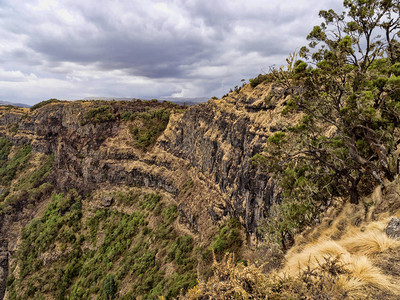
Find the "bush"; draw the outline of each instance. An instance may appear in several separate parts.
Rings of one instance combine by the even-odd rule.
[[[149,194],[144,195],[140,203],[140,207],[143,209],[145,209],[150,211],[154,210],[154,209],[159,201],[161,200],[161,195],[153,193]]]
[[[0,167],[2,167],[3,163],[7,160],[12,146],[11,142],[6,138],[2,137],[1,139],[0,137]]]
[[[21,147],[17,153],[10,159],[3,162],[0,166],[0,184],[7,185],[16,177],[18,171],[23,170],[28,162],[30,157],[30,154],[32,150],[32,145],[26,144]],[[5,157],[5,150],[3,153]],[[2,147],[8,147],[7,145]]]
[[[255,87],[263,82],[268,81],[269,83],[272,79],[272,78],[271,74],[259,74],[256,78],[250,79],[250,84],[252,88],[256,88]]]
[[[93,123],[100,123],[113,121],[116,119],[113,113],[112,112],[112,107],[108,105],[105,105],[89,110],[85,116],[82,125],[84,125],[90,122]]]
[[[60,100],[53,98],[48,100],[42,101],[30,107],[30,111],[33,111],[42,107],[48,104],[53,103],[61,102]]]
[[[115,295],[117,291],[117,288],[113,275],[109,274],[105,280],[104,279],[103,289],[103,293],[106,299],[114,299]]]
[[[170,114],[170,110],[166,109],[161,109],[149,112],[139,113],[141,114],[136,113],[130,116],[128,120],[140,120],[143,125],[139,127],[130,126],[130,131],[135,141],[134,146],[146,152],[148,148],[155,143],[157,139],[165,129],[168,125]],[[126,118],[128,116],[123,116]]]
[[[212,244],[211,247],[218,256],[228,251],[231,252],[237,252],[242,244],[242,241],[240,231],[240,224],[238,220],[233,217],[226,225],[221,228],[219,233]]]

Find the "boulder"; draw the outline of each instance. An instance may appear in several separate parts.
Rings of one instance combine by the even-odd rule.
[[[389,223],[386,229],[386,233],[389,237],[393,238],[398,239],[400,240],[400,218],[392,218]]]
[[[107,195],[106,197],[105,195],[102,199],[102,206],[105,207],[110,207],[113,203],[113,199],[112,197]]]

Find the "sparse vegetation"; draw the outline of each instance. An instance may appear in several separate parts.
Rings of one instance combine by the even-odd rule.
[[[273,76],[270,75],[272,74],[259,74],[258,76],[254,78],[249,81],[252,88],[254,88],[263,82],[269,82],[273,80]]]
[[[30,107],[30,111],[33,111],[42,107],[48,104],[61,102],[60,100],[53,98],[51,99],[42,101]]]
[[[10,141],[6,138],[2,137],[0,139],[0,167],[3,167],[4,163],[7,161],[12,145]]]
[[[18,171],[20,171],[24,169],[29,161],[30,154],[32,150],[31,145],[27,144],[18,148],[20,149],[9,159],[0,159],[0,184],[4,185],[8,185],[16,176]],[[9,153],[11,144],[8,142],[3,140],[3,146],[1,152],[1,158],[6,157],[6,153],[8,158]]]
[[[165,129],[168,124],[170,115],[170,111],[167,109],[161,109],[142,113],[126,114],[122,117],[127,120],[135,121],[135,125],[131,124],[129,125],[130,131],[134,139],[134,146],[145,151],[152,145],[154,144],[156,140],[159,136]]]
[[[138,211],[127,214],[106,208],[98,210],[92,218],[82,218],[86,213],[82,208],[82,198],[73,191],[66,194],[54,194],[50,205],[41,219],[35,220],[23,230],[22,245],[18,253],[18,261],[21,267],[20,275],[9,281],[11,299],[42,297],[46,295],[62,299],[66,298],[75,299],[89,298],[96,295],[102,299],[112,299],[117,298],[128,299],[142,295],[149,299],[157,299],[159,295],[170,299],[192,287],[197,283],[196,267],[197,263],[193,248],[193,238],[189,235],[179,236],[172,225],[177,216],[177,209],[175,205],[166,206],[158,194],[142,194]],[[166,275],[160,266],[168,262],[172,264],[174,272]],[[120,288],[123,281],[129,279],[131,283],[128,290],[121,294]],[[119,198],[132,197],[131,193],[118,192]],[[150,228],[148,223],[150,219],[157,220],[156,227]],[[84,247],[86,241],[91,241],[92,248]],[[52,253],[58,253],[56,258],[50,258]],[[46,276],[46,281],[39,280],[41,276]],[[160,215],[156,213],[156,207],[161,211]],[[122,204],[131,202],[120,200]],[[46,256],[51,260],[46,262]]]
[[[214,275],[206,282],[201,282],[195,287],[188,292],[184,299],[317,299],[321,298],[326,299],[345,299],[347,292],[340,284],[341,278],[349,276],[349,272],[343,264],[337,259],[324,259],[319,266],[311,269],[307,269],[292,277],[282,275],[280,276],[276,273],[268,275],[262,273],[259,267],[252,264],[246,266],[242,263],[235,264],[235,256],[231,254],[226,256],[221,262],[214,261]]]
[[[100,123],[114,121],[117,119],[113,113],[112,108],[110,105],[102,105],[102,106],[90,109],[85,116],[82,125],[84,125],[88,123],[95,123],[93,124]]]

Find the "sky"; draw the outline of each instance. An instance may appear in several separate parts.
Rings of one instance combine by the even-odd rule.
[[[332,8],[338,11],[342,10],[342,0],[173,0],[169,1],[143,0],[0,0],[0,100],[32,104],[51,98],[74,100],[89,97],[130,97],[146,99],[170,97],[220,97],[234,87],[241,84],[241,79],[247,80],[268,71],[270,67],[283,65],[287,56],[307,43],[305,38],[313,26],[322,23],[317,14],[319,10]]]

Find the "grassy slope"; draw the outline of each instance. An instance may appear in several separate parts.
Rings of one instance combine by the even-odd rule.
[[[177,217],[177,209],[175,205],[166,203],[159,194],[143,193],[137,189],[126,193],[119,192],[115,197],[117,206],[110,208],[92,208],[81,203],[91,201],[90,196],[84,199],[71,190],[67,195],[54,194],[50,205],[42,217],[31,222],[22,232],[22,242],[17,255],[18,270],[14,271],[8,282],[9,298],[14,299],[40,298],[46,296],[59,299],[69,298],[74,299],[89,298],[93,296],[106,299],[109,293],[125,299],[131,299],[140,295],[150,299],[157,299],[157,296],[164,295],[169,298],[196,284],[196,269],[197,263],[194,253],[193,238],[189,235],[178,235],[173,224]],[[106,289],[106,277],[115,288],[112,293]],[[123,213],[124,206],[130,206],[131,213]]]
[[[388,237],[385,232],[385,228],[392,217],[400,217],[400,211],[398,201],[398,195],[400,188],[400,182],[398,177],[393,183],[388,183],[384,193],[378,188],[370,196],[363,198],[359,205],[336,203],[326,214],[319,225],[310,228],[296,237],[296,243],[285,256],[285,264],[283,268],[263,273],[263,266],[252,264],[235,264],[230,255],[222,262],[214,261],[215,272],[208,281],[202,281],[186,295],[185,299],[198,299],[206,295],[214,299],[219,299],[232,297],[236,299],[260,298],[279,299],[398,299],[400,292],[400,269],[398,265],[400,258],[400,241]]]

